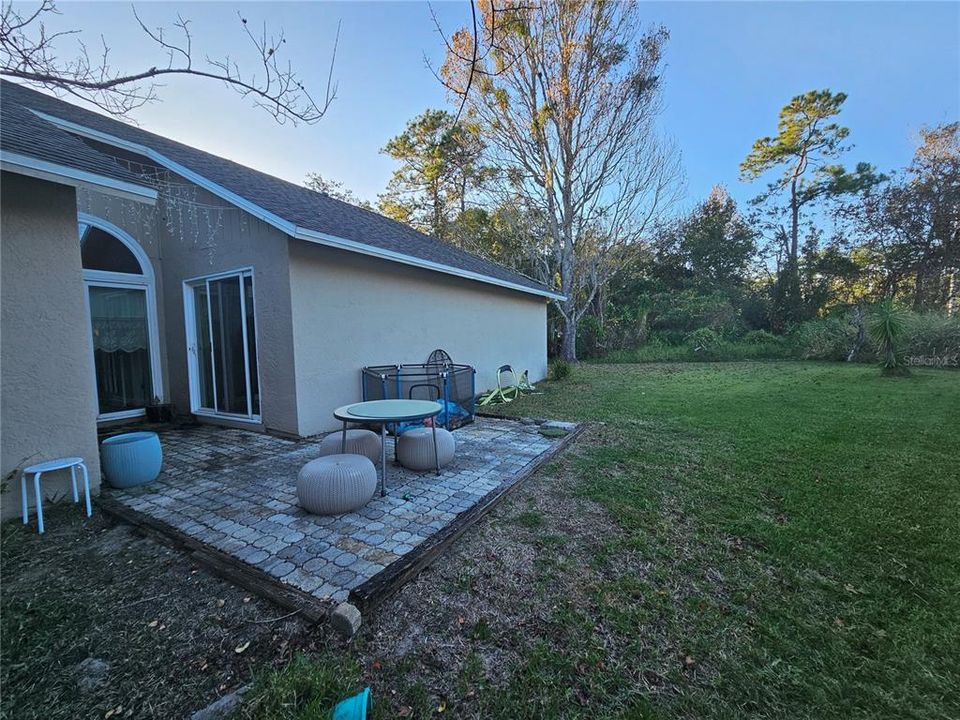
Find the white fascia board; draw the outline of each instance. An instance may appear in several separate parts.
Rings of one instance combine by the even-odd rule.
[[[147,204],[154,204],[157,198],[157,192],[153,189],[117,179],[20,154],[0,150],[0,166],[3,170],[52,182],[77,187],[87,187],[103,193]]]
[[[541,290],[435,262],[300,227],[257,205],[201,175],[173,161],[149,147],[135,143],[68,121],[34,110],[34,114],[60,128],[143,155],[181,176],[294,238],[451,275],[551,299],[564,300],[565,296],[545,290]]]

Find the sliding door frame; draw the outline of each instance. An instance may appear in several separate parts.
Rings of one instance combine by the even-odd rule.
[[[191,413],[200,416],[225,419],[241,423],[262,424],[262,396],[259,368],[260,349],[255,299],[252,307],[254,338],[253,344],[257,358],[256,367],[250,368],[248,327],[246,311],[246,294],[244,290],[244,282],[249,279],[252,298],[256,296],[254,270],[252,265],[218,273],[187,279],[183,283],[184,312],[188,369],[188,378]],[[200,361],[209,362],[211,366],[211,380],[213,384],[213,395],[215,407],[218,399],[216,369],[214,354],[212,311],[210,303],[210,282],[236,277],[240,280],[240,308],[242,323],[244,369],[246,388],[247,413],[229,413],[201,406]],[[207,295],[208,332],[210,332],[210,357],[200,359],[197,334],[195,288],[206,284]],[[259,413],[253,413],[252,373],[256,373],[258,392],[261,396]]]

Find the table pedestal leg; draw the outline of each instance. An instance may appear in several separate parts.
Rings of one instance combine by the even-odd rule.
[[[385,497],[386,493],[385,492],[386,466],[385,462],[386,454],[385,448],[386,438],[386,423],[382,423],[381,426],[381,497]]]
[[[347,422],[343,421],[342,429],[341,450],[341,454],[346,453],[346,448],[347,426]]]
[[[435,459],[436,473],[439,477],[440,473],[439,459],[438,452],[437,440],[436,429],[436,423],[434,422],[431,427],[432,427],[433,440]]]

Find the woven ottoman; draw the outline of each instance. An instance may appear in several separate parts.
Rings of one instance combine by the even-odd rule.
[[[410,429],[399,436],[397,442],[396,451],[398,463],[409,469],[419,471],[432,470],[436,468],[434,450],[433,431],[430,427]],[[436,428],[437,456],[441,467],[451,462],[455,453],[456,442],[452,433],[442,428]]]
[[[375,463],[379,463],[381,456],[381,439],[377,433],[364,429],[348,429],[346,433],[346,449],[342,451],[342,431],[337,431],[329,434],[320,442],[319,455],[322,457],[341,453],[361,455],[366,457]]]
[[[342,514],[363,506],[371,499],[376,489],[377,481],[377,472],[373,463],[365,456],[353,454],[336,454],[319,458],[308,463],[299,471],[296,486],[299,505],[309,512],[322,515],[331,515]]]

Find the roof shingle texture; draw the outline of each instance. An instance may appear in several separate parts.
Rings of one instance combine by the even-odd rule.
[[[0,148],[5,152],[13,153],[78,170],[152,189],[149,183],[112,161],[109,157],[97,152],[75,137],[42,120],[22,106],[14,102],[8,102],[5,94],[7,83],[3,84],[4,93],[0,97]]]
[[[17,104],[151,149],[258,206],[303,229],[321,233],[388,251],[474,273],[534,290],[552,292],[550,288],[513,270],[452,246],[378,214],[216,156],[8,81],[3,81],[0,87],[0,102]],[[51,130],[74,141],[68,134],[60,132],[48,124]],[[3,134],[7,134],[5,116]]]

